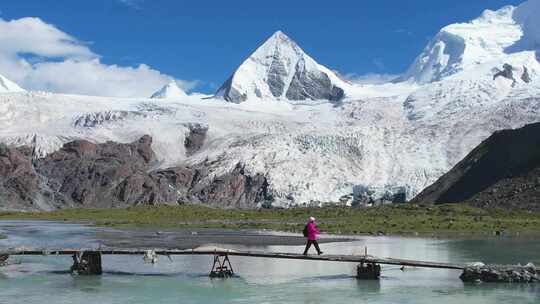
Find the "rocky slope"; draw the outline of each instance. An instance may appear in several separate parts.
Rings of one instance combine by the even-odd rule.
[[[250,56],[246,59],[226,82],[216,91],[216,96],[221,97],[230,102],[239,103],[251,99],[283,98],[289,100],[327,100],[335,102],[340,100],[345,96],[344,87],[348,86],[346,82],[338,78],[335,73],[317,63],[309,56],[292,40],[279,30],[274,34]]]
[[[412,200],[416,203],[435,203],[468,202],[478,206],[487,207],[523,208],[533,210],[540,210],[540,124],[532,124],[516,130],[506,130],[497,132],[479,145],[451,170]]]
[[[52,153],[43,158],[32,159],[32,149],[25,147],[15,147],[0,146],[0,210],[49,210],[69,207],[90,208],[119,207],[140,204],[156,204],[160,203],[179,204],[185,202],[206,204],[212,206],[244,208],[251,208],[263,206],[267,199],[267,180],[261,175],[248,176],[240,163],[228,174],[207,178],[211,172],[211,164],[189,167],[181,166],[155,170],[157,160],[151,147],[152,137],[144,136],[129,145],[110,142],[95,144],[85,140],[79,140],[67,143],[59,150]]]

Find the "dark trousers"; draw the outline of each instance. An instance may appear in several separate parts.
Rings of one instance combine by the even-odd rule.
[[[318,254],[322,253],[319,247],[318,242],[315,240],[308,240],[306,245],[305,250],[303,254],[306,255],[307,255],[308,251],[313,243],[316,249]]]

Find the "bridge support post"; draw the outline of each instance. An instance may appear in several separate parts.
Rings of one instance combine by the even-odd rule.
[[[0,255],[0,267],[3,266],[7,265],[7,261],[9,257],[9,255]]]
[[[363,262],[358,265],[357,266],[357,279],[366,280],[379,280],[381,271],[381,267],[379,264],[371,263],[365,263]]]
[[[227,253],[215,253],[214,255],[214,259],[212,269],[209,275],[212,278],[228,278],[233,276],[234,272]]]
[[[81,275],[102,275],[101,252],[97,251],[81,251],[73,255],[73,264],[71,268],[71,272]]]

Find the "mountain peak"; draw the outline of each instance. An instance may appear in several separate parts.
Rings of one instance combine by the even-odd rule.
[[[275,99],[298,100],[322,100],[337,101],[344,97],[344,89],[345,83],[330,70],[320,65],[303,51],[294,41],[281,31],[277,31],[264,42],[254,53],[249,56],[220,88],[215,95],[221,97],[230,102],[239,103],[251,99]]]
[[[1,75],[0,76],[0,93],[5,93],[20,92],[24,92],[25,90],[23,89],[14,82]]]
[[[278,30],[267,39],[265,43],[274,42],[282,43],[285,42],[290,42],[295,45],[297,45],[290,37],[280,30]]]
[[[177,84],[175,80],[170,80],[170,82],[162,87],[161,89],[152,94],[150,98],[157,99],[179,98],[181,98],[187,96],[187,95]]]
[[[486,10],[477,18],[469,22],[452,24],[445,27],[433,38],[400,80],[412,80],[420,84],[433,82],[480,64],[507,56],[507,49],[517,42],[523,34],[522,28],[514,19],[516,8],[512,6],[506,6],[496,11]]]
[[[287,35],[280,30],[278,30],[269,38],[272,39],[280,39],[284,40],[286,39],[290,39]]]

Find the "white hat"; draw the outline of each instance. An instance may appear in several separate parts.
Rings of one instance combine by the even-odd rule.
[[[314,217],[310,217],[309,220],[311,222],[315,222],[315,218]]]

